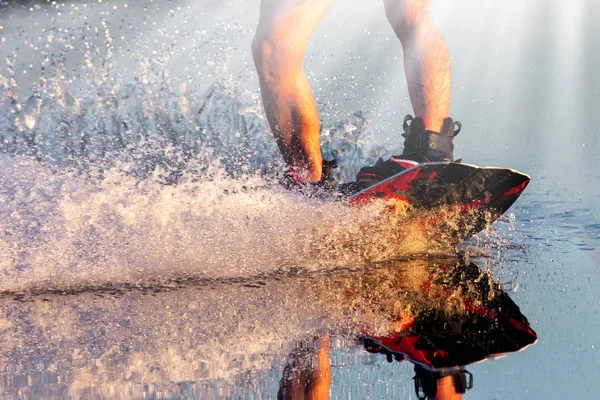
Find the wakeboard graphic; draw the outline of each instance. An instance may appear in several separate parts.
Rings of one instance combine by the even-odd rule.
[[[420,309],[416,307],[412,308],[410,318],[403,317],[403,325],[395,325],[395,329],[384,336],[363,335],[363,342],[368,352],[385,354],[389,360],[395,359],[399,361],[407,360],[431,371],[446,371],[457,370],[468,365],[490,359],[499,358],[511,353],[521,351],[538,341],[537,335],[520,309],[498,283],[488,279],[488,275],[475,264],[461,259],[455,264],[441,263],[427,281],[422,282],[415,290],[414,298],[427,305]]]
[[[515,170],[504,168],[478,166],[453,162],[435,162],[418,164],[349,197],[349,203],[360,206],[378,200],[385,200],[392,209],[401,204],[406,207],[410,223],[420,224],[424,229],[430,231],[433,238],[457,244],[480,232],[504,214],[520,196],[530,181],[530,177]]]

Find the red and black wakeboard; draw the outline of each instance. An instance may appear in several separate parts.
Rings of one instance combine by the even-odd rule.
[[[394,358],[399,361],[407,360],[433,371],[446,369],[451,370],[474,363],[504,356],[510,353],[520,351],[536,342],[538,338],[520,309],[498,283],[491,281],[487,272],[481,270],[476,264],[461,259],[454,265],[448,262],[435,265],[428,280],[422,282],[412,296],[417,302],[410,310],[410,318],[402,318],[405,322],[384,336],[376,336],[365,334],[362,338],[366,350],[373,353],[381,353],[386,355],[390,361]]]
[[[513,169],[490,167],[480,167],[473,165],[451,162],[434,162],[417,164],[391,177],[353,195],[349,199],[351,204],[362,205],[375,200],[385,200],[391,203],[399,201],[407,204],[415,218],[426,228],[443,232],[445,237],[452,242],[459,243],[483,230],[507,211],[522,193],[530,181],[530,177]]]

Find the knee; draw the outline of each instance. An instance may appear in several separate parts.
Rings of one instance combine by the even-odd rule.
[[[271,47],[268,41],[265,37],[257,32],[254,37],[251,44],[251,48],[254,61],[257,67],[261,65],[264,58],[270,53]]]
[[[384,0],[385,10],[387,18],[395,32],[401,41],[409,39],[416,30],[427,24],[432,24],[431,11],[431,0]]]
[[[252,41],[251,48],[254,61],[256,67],[260,70],[265,63],[267,59],[273,56],[273,46],[272,42],[268,38],[267,36],[258,33],[257,32]]]
[[[259,28],[253,39],[251,46],[254,62],[258,70],[260,71],[266,68],[281,68],[287,65],[301,64],[304,53],[304,48],[295,40],[287,34],[282,34],[272,30],[266,30]]]

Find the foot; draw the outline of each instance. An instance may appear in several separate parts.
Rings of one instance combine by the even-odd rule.
[[[461,126],[460,122],[455,122],[450,118],[445,118],[440,132],[426,130],[423,119],[407,115],[404,120],[404,132],[402,136],[405,137],[404,150],[401,155],[391,157],[385,161],[380,158],[375,165],[362,168],[357,175],[357,181],[363,189],[371,186],[419,163],[428,162],[453,161],[453,138],[460,132]]]
[[[337,168],[337,164],[336,160],[329,161],[324,159],[321,180],[313,182],[304,182],[293,168],[289,168],[284,174],[280,182],[286,188],[292,190],[296,190],[307,197],[325,199],[340,200],[348,197],[360,190],[359,186],[354,182],[338,185],[335,184],[333,177],[333,169]]]
[[[426,129],[422,118],[417,118],[407,115],[404,120],[403,126],[404,130],[403,136],[405,140],[403,153],[399,158],[415,161],[419,163],[426,162],[436,162],[445,161],[450,162],[454,160],[453,151],[454,150],[453,139],[460,131],[462,126],[460,122],[455,122],[450,118],[445,118],[442,125],[440,132],[431,131]]]

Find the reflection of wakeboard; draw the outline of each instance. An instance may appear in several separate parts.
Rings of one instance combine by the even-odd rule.
[[[427,229],[442,234],[452,242],[458,243],[480,232],[506,212],[522,193],[529,182],[531,177],[514,170],[502,168],[484,167],[452,162],[420,163],[351,196],[349,200],[352,204],[365,204],[377,199],[384,199],[390,204],[398,204],[398,201],[407,205],[409,210],[415,211],[414,222],[420,223]],[[408,211],[409,216],[414,213]]]
[[[386,354],[390,362],[393,358],[399,361],[408,360],[429,370],[454,369],[463,367],[469,364],[503,356],[510,353],[522,350],[537,341],[537,335],[531,328],[527,319],[505,291],[475,264],[461,261],[455,265],[448,264],[438,266],[440,272],[421,284],[415,297],[427,306],[420,313],[418,306],[412,309],[413,316],[386,336],[376,336],[364,335],[363,340],[367,352]]]

